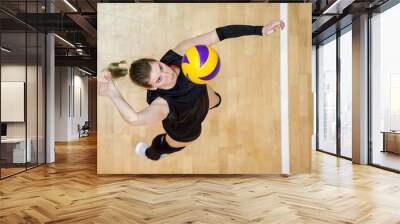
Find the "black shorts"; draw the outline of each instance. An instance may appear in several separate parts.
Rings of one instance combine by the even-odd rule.
[[[181,142],[189,142],[193,141],[198,138],[201,134],[201,128],[202,130],[201,122],[200,124],[192,126],[189,128],[185,127],[173,129],[166,126],[164,126],[164,128],[169,136],[176,141]],[[219,101],[217,105],[213,106],[210,110],[215,108],[219,106],[221,103],[222,99],[220,95],[216,92],[215,92],[218,97],[219,97]]]
[[[199,124],[199,125],[193,128],[191,128],[188,130],[182,131],[184,132],[177,130],[167,130],[166,128],[166,133],[173,139],[176,141],[181,142],[189,142],[193,141],[198,138],[201,134],[201,124]]]

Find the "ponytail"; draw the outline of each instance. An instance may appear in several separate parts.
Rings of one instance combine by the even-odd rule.
[[[124,60],[123,60],[119,62],[114,62],[109,64],[108,68],[107,66],[107,71],[109,71],[112,77],[115,78],[119,78],[127,75],[128,73],[128,69],[123,67],[120,67],[120,64],[126,64],[128,63]]]
[[[130,77],[133,82],[138,85],[145,88],[149,88],[153,87],[149,84],[151,68],[151,64],[149,63],[158,62],[154,59],[150,58],[142,58],[135,61],[131,64],[129,69],[124,67],[119,66],[122,64],[127,64],[127,61],[123,60],[119,62],[116,62],[110,63],[108,67],[107,66],[107,71],[111,73],[112,78],[120,78],[125,76],[129,74]]]

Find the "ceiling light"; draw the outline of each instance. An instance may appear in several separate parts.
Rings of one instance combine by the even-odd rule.
[[[61,40],[68,45],[74,48],[75,48],[75,45],[74,45],[68,41],[56,34],[54,34],[57,38]]]
[[[337,0],[331,4],[328,8],[324,10],[322,14],[326,15],[327,14],[342,14],[344,9],[346,8],[354,2],[356,1],[354,0]]]
[[[78,12],[78,10],[69,2],[67,1],[69,0],[64,0],[64,1],[73,11]]]
[[[78,71],[79,70],[84,73],[90,75],[90,76],[94,74],[89,73],[89,72],[82,69],[78,67]]]
[[[7,53],[10,53],[12,51],[4,47],[1,47],[1,51],[3,51]]]

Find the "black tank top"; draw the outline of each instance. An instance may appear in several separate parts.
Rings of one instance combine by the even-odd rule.
[[[199,85],[193,83],[186,78],[180,68],[180,72],[177,78],[177,82],[173,88],[166,90],[160,89],[147,91],[147,99],[148,105],[158,97],[161,97],[167,101],[169,108],[169,115],[162,121],[163,126],[167,133],[172,134],[172,136],[183,135],[196,129],[201,129],[201,123],[205,118],[208,112],[209,104],[207,89],[207,85]],[[160,60],[162,62],[168,65],[175,65],[181,68],[181,64],[182,56],[170,49]]]

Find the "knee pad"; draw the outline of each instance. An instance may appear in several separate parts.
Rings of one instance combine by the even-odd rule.
[[[182,147],[176,148],[172,147],[167,143],[166,138],[166,134],[160,134],[153,139],[152,144],[146,151],[146,153],[145,153],[148,158],[154,160],[159,160],[162,154],[169,154],[180,151],[181,150],[186,147]]]
[[[166,134],[160,134],[158,135],[153,139],[151,147],[162,148],[164,144]]]
[[[166,134],[161,134],[160,140],[161,144],[161,145],[163,148],[163,153],[170,154],[181,150],[186,147],[174,147],[170,146],[166,140]]]

